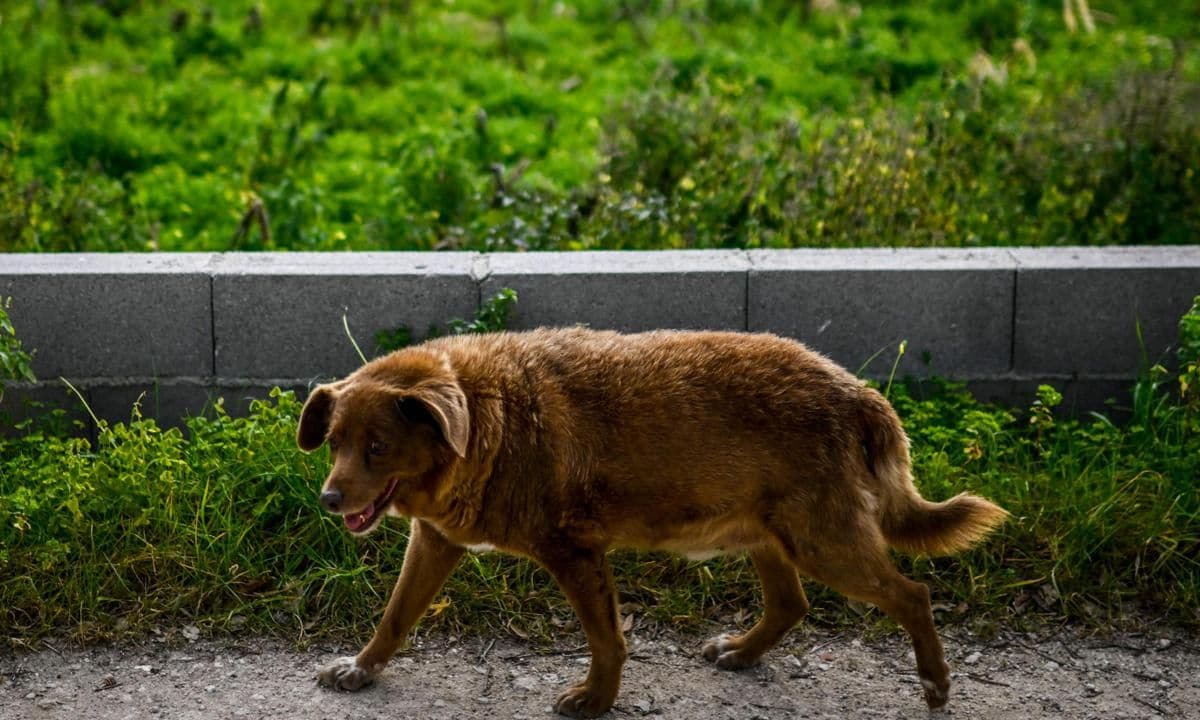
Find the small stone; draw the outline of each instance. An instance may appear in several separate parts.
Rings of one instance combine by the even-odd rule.
[[[181,634],[189,641],[194,642],[200,637],[200,631],[195,625],[186,625],[181,630]]]
[[[1051,671],[1055,671],[1059,670],[1061,666],[1055,661],[1048,661],[1045,665],[1046,669]]]
[[[204,691],[208,693],[211,693],[215,691],[216,687],[217,686],[211,684],[204,687]]]
[[[1172,644],[1172,640],[1168,638],[1160,638],[1157,642],[1158,649],[1163,650],[1170,648]]]
[[[43,710],[47,710],[51,709],[59,704],[57,700],[50,698],[42,698],[36,702],[37,707]]]
[[[649,699],[641,699],[634,702],[633,705],[644,714],[648,714],[652,710],[653,704]]]
[[[973,652],[966,657],[963,662],[966,664],[971,665],[978,663],[982,656],[980,652],[976,651],[977,652]]]
[[[432,706],[436,707],[441,708],[446,706],[446,702],[441,699],[435,699]]]
[[[529,691],[537,689],[539,685],[539,681],[536,677],[528,675],[524,675],[522,676],[518,676],[513,682],[514,686],[521,689]]]

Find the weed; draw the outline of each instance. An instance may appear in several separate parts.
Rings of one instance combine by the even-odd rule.
[[[16,332],[8,313],[12,303],[12,298],[0,297],[0,400],[4,399],[4,380],[19,380],[31,382],[37,381],[31,366],[32,356],[23,349],[21,340],[17,336]]]

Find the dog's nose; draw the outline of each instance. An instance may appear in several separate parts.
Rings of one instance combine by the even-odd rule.
[[[324,508],[331,512],[339,512],[343,499],[343,494],[340,490],[332,489],[323,492],[320,496],[320,502]]]

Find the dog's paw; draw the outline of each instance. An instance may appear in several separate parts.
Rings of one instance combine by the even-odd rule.
[[[922,677],[921,682],[924,692],[924,697],[928,707],[931,710],[940,710],[945,706],[948,700],[950,684],[948,679],[941,682],[936,682]]]
[[[559,714],[574,718],[594,718],[600,716],[610,709],[613,703],[613,699],[600,696],[585,683],[573,687],[564,692],[558,699],[555,705],[555,711]]]
[[[349,656],[340,658],[321,670],[318,674],[317,678],[320,685],[334,689],[353,692],[363,688],[373,683],[376,673],[369,670],[359,665],[355,657]]]
[[[742,670],[756,665],[760,659],[758,655],[752,657],[738,644],[739,636],[723,634],[707,641],[702,648],[702,655],[707,661],[715,663],[718,668],[726,670]]]

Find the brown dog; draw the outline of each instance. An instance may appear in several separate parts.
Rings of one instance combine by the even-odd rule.
[[[689,554],[749,553],[763,585],[765,615],[749,632],[710,639],[703,656],[726,670],[750,667],[804,616],[809,607],[799,579],[802,574],[882,609],[911,634],[926,701],[932,709],[946,703],[950,674],[933,623],[928,588],[900,575],[888,557],[887,547],[918,553],[952,553],[969,547],[1006,518],[1005,510],[967,493],[937,504],[923,500],[912,484],[906,434],[888,401],[847,372],[799,343],[764,334],[657,332],[641,334],[547,329],[530,332],[441,338],[370,362],[343,380],[314,389],[303,410],[298,429],[298,445],[308,452],[329,441],[334,463],[320,499],[355,534],[369,533],[386,513],[414,518],[400,577],[374,636],[357,657],[342,658],[319,674],[322,684],[355,691],[377,676],[417,622],[466,549],[497,549],[531,558],[551,572],[576,612],[590,644],[592,659],[587,678],[557,699],[558,713],[593,718],[614,705],[626,652],[606,551],[612,548],[661,549]]]

